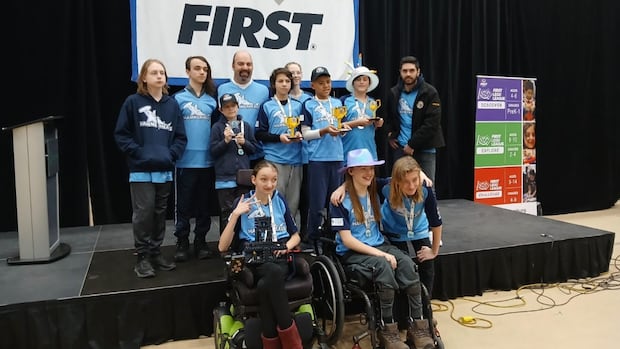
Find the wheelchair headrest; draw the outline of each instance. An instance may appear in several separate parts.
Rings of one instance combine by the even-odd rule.
[[[239,185],[249,187],[253,187],[253,182],[252,184],[251,178],[253,173],[253,169],[239,169],[237,172],[236,179],[236,183]]]

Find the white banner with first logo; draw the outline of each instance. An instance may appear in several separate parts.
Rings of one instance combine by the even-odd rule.
[[[358,34],[358,0],[339,1],[327,0],[302,1],[296,0],[183,0],[130,0],[132,33],[132,80],[136,79],[142,62],[149,58],[161,59],[166,66],[170,85],[185,85],[187,81],[184,63],[187,56],[204,55],[211,64],[214,79],[219,83],[232,77],[232,58],[234,53],[241,49],[247,50],[252,54],[254,62],[253,79],[266,84],[274,68],[280,67],[291,61],[300,63],[305,73],[303,86],[307,86],[310,71],[317,66],[326,66],[331,73],[334,87],[343,87],[348,75],[347,62],[354,63],[359,53]]]

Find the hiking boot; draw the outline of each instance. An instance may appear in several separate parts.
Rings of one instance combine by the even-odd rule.
[[[155,271],[152,265],[148,259],[144,256],[139,255],[138,260],[134,268],[134,271],[139,278],[147,278],[154,277],[155,275]]]
[[[196,238],[194,241],[194,253],[196,257],[197,258],[201,260],[204,259],[210,258],[214,256],[214,252],[212,251],[204,240],[205,239]]]
[[[189,260],[190,255],[189,254],[189,241],[187,237],[177,238],[176,249],[176,251],[174,256],[174,260],[178,262],[184,262],[188,260]]]
[[[431,334],[429,326],[428,319],[421,319],[419,320],[415,320],[409,324],[407,331],[407,339],[409,343],[413,343],[413,348],[418,349],[435,349],[434,340]]]
[[[400,334],[397,323],[390,323],[383,326],[378,333],[378,338],[381,346],[386,349],[409,349],[409,346],[404,343],[400,338]]]
[[[151,257],[151,262],[153,266],[161,270],[168,271],[172,270],[176,268],[176,264],[173,262],[167,260],[160,254],[152,256]]]

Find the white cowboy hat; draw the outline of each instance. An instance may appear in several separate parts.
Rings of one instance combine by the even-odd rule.
[[[352,150],[347,153],[347,158],[346,167],[341,168],[339,172],[345,172],[348,168],[357,167],[382,165],[386,161],[382,160],[375,161],[372,155],[368,149],[364,148],[359,148],[361,149],[356,149]]]
[[[361,66],[356,68],[352,71],[350,76],[346,83],[346,88],[349,92],[353,92],[353,81],[358,77],[364,75],[370,78],[370,83],[367,92],[370,92],[375,89],[378,85],[379,79],[374,70],[369,70],[366,66]]]

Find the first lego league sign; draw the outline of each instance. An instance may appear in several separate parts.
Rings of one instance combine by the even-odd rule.
[[[534,92],[536,78],[529,78],[490,76],[478,75],[477,80],[476,119],[474,168],[474,201],[536,215],[537,211],[537,201],[536,194],[528,195],[528,184],[535,183],[535,179],[527,176],[531,173],[536,173],[535,147],[526,148],[525,130],[535,125],[536,121],[533,114],[529,114],[525,105],[527,101],[525,92],[526,86],[531,85]],[[536,95],[532,93],[529,97],[534,100]]]
[[[358,0],[337,1],[327,0],[300,1],[296,0],[215,0],[211,1],[203,0],[186,1],[172,0],[130,0],[132,35],[132,80],[137,78],[141,64],[147,59],[154,58],[162,60],[166,66],[170,85],[185,85],[187,81],[185,70],[185,60],[188,56],[204,55],[211,64],[214,78],[218,83],[232,78],[232,57],[237,50],[244,49],[252,54],[254,62],[253,79],[266,83],[274,68],[283,66],[290,61],[299,62],[307,74],[316,66],[325,66],[330,71],[335,87],[343,87],[348,75],[347,62],[354,63],[359,51],[358,38]],[[305,87],[309,76],[305,75]]]

